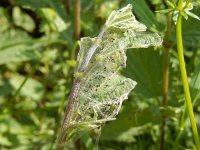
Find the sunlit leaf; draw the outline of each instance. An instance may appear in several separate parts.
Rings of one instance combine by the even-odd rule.
[[[196,18],[194,19],[200,20],[200,17],[199,17],[195,14],[189,11],[185,11],[187,14],[188,15],[191,17]]]
[[[16,7],[13,8],[13,12],[12,17],[13,15],[13,21],[15,24],[16,25],[19,27],[23,28],[27,31],[32,32],[34,30],[35,26],[35,24],[33,20],[30,16],[25,13],[22,12],[20,8],[16,6]]]
[[[145,32],[146,28],[147,27],[137,21],[136,20],[131,11],[132,6],[130,4],[125,7],[119,10],[112,12],[105,24],[99,36],[95,38],[82,38],[80,44],[80,50],[77,59],[77,66],[75,72],[75,77],[80,80],[80,87],[77,99],[77,104],[75,104],[76,108],[73,113],[71,121],[67,125],[68,129],[71,125],[72,129],[77,126],[82,127],[97,127],[102,123],[107,121],[114,120],[120,109],[123,101],[128,98],[128,93],[136,86],[136,82],[132,80],[121,75],[119,71],[126,66],[126,49],[133,48],[146,48],[150,46],[157,46],[161,45],[162,41],[159,35],[152,33]]]
[[[20,92],[20,95],[24,95],[29,97],[33,99],[34,100],[38,100],[36,101],[40,100],[43,95],[44,91],[43,85],[39,82],[36,80],[29,78],[26,82],[22,88]],[[13,76],[10,80],[11,85],[17,90],[20,86],[23,81],[24,81],[25,77],[17,75]]]
[[[18,62],[30,60],[34,59],[38,59],[41,57],[41,53],[38,50],[39,43],[33,41],[29,36],[22,32],[16,31],[12,31],[11,29],[11,31],[3,33],[0,34],[0,43],[1,43],[0,48],[0,64],[2,64],[10,62]]]
[[[181,14],[187,21],[188,17],[187,13],[183,12],[181,12]]]
[[[174,3],[168,0],[165,1],[168,6],[172,8],[175,8],[176,7]]]
[[[132,4],[133,6],[133,10],[135,14],[140,20],[143,23],[147,26],[147,28],[151,30],[152,31],[163,31],[164,29],[163,23],[162,25],[161,23],[157,21],[156,17],[152,11],[147,4],[148,3],[144,0],[126,0],[126,2]]]
[[[164,13],[165,14],[170,12],[174,10],[172,9],[162,9],[164,10],[155,11],[158,13]]]
[[[75,117],[77,122],[78,122],[96,119],[99,120],[107,119],[111,119],[117,114],[124,99],[126,99],[128,94],[135,86],[135,82],[131,80],[120,75],[118,71],[122,68],[126,66],[126,57],[125,50],[129,48],[139,48],[151,46],[156,46],[160,45],[162,41],[160,37],[156,34],[151,34],[140,32],[145,30],[147,28],[145,26],[135,20],[135,18],[131,12],[131,5],[127,5],[127,6],[117,11],[113,11],[106,22],[106,26],[108,26],[108,30],[103,35],[102,39],[99,39],[99,45],[91,58],[90,62],[86,67],[81,78],[81,85],[78,98],[79,103],[78,108],[78,113],[79,115]],[[79,63],[81,63],[85,58],[87,54],[89,48],[96,44],[97,39],[85,38],[81,40],[80,46],[80,50],[78,60],[80,59]],[[97,114],[96,118],[93,117]],[[80,70],[79,68],[76,70]]]

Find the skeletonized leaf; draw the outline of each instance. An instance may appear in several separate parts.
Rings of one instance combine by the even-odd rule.
[[[146,26],[145,26],[136,20],[134,15],[132,13],[132,5],[128,4],[127,6],[119,10],[115,11],[112,12],[108,18],[106,22],[106,26],[110,27],[114,27],[122,29],[126,29],[130,28],[134,30],[140,31],[144,31],[146,30]]]
[[[136,82],[130,79],[125,77],[120,74],[120,70],[126,66],[126,49],[133,48],[146,48],[150,46],[157,46],[161,45],[162,41],[159,35],[152,33],[145,32],[147,28],[142,24],[137,21],[132,13],[132,7],[130,4],[125,7],[119,10],[112,12],[103,28],[98,37],[92,38],[87,37],[81,39],[80,46],[80,50],[77,59],[77,64],[75,72],[75,77],[80,79],[80,87],[75,105],[75,108],[70,119],[70,121],[67,125],[67,128],[72,127],[71,129],[74,130],[74,127],[97,127],[102,123],[107,121],[114,120],[116,115],[118,114],[121,107],[122,102],[127,99],[130,92],[135,86]]]
[[[80,50],[77,57],[77,64],[76,66],[78,67],[76,69],[75,72],[79,71],[77,69],[80,69],[80,67],[86,54],[91,46],[93,45],[95,40],[96,40],[96,38],[84,37],[85,38],[81,38],[81,40],[79,44],[80,46]]]

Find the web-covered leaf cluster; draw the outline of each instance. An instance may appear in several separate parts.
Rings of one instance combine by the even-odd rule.
[[[93,38],[87,37],[81,39],[80,44],[80,50],[77,59],[77,66],[75,72],[75,76],[81,80],[81,84],[79,92],[77,99],[76,107],[71,121],[69,126],[83,125],[83,123],[87,127],[95,127],[104,122],[115,119],[115,117],[119,112],[123,101],[128,98],[128,93],[136,86],[136,82],[130,79],[125,77],[120,74],[120,70],[126,66],[126,50],[130,48],[146,48],[150,46],[159,46],[162,42],[162,40],[158,34],[150,33],[146,32],[146,26],[137,21],[132,13],[132,7],[130,4],[125,7],[117,11],[113,11],[107,20],[101,32],[98,37]],[[85,66],[81,65],[85,63]]]

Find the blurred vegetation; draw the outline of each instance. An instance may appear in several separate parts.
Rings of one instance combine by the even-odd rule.
[[[146,25],[149,31],[157,32],[164,37],[166,29],[167,19],[166,14],[156,13],[156,11],[168,8],[162,0],[81,0],[81,18],[80,23],[81,31],[79,34],[75,21],[76,13],[75,1],[65,0],[0,0],[0,150],[48,150],[55,149],[56,141],[59,130],[73,80],[73,71],[76,61],[76,57],[78,49],[78,37],[89,36],[96,36],[99,32],[105,20],[113,9],[117,9],[129,3],[133,5],[133,11],[139,21]],[[168,104],[162,107],[163,60],[163,50],[165,46],[155,49],[151,48],[136,50],[127,50],[128,59],[127,68],[122,72],[127,76],[135,80],[138,84],[124,104],[121,111],[116,120],[105,124],[102,129],[100,137],[82,133],[77,141],[72,141],[67,145],[67,149],[75,149],[80,150],[85,149],[92,150],[97,144],[99,149],[114,150],[154,150],[159,149],[160,141],[160,124],[164,115],[167,119],[165,129],[165,150],[171,150],[180,130],[181,119],[184,103],[184,96],[177,57],[174,23],[172,27],[172,32],[168,38],[168,42],[170,46],[169,79]],[[191,18],[183,21],[183,33],[186,63],[190,84],[197,124],[200,132],[200,119],[198,114],[200,113],[200,39],[200,21]],[[194,142],[188,116],[186,121],[184,130],[180,137],[178,150],[194,149]],[[193,0],[194,6],[193,12],[198,15],[200,14],[200,2]]]

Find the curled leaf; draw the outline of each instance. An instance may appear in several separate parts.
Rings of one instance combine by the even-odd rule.
[[[69,129],[69,136],[76,129],[95,128],[99,126],[103,123],[107,121],[114,120],[119,111],[124,100],[128,98],[128,95],[135,86],[136,82],[131,79],[125,77],[120,74],[120,70],[126,66],[126,50],[130,48],[146,48],[150,46],[157,46],[161,45],[162,41],[161,37],[158,34],[146,32],[146,26],[136,20],[134,15],[132,13],[132,7],[130,4],[125,7],[119,10],[112,12],[105,24],[103,28],[98,37],[93,38],[87,37],[81,39],[80,44],[80,48],[79,53],[77,59],[77,64],[75,72],[75,77],[79,79],[80,82],[77,96],[73,108],[73,112],[70,112],[71,117],[68,117],[70,121],[66,123],[64,122],[65,127],[62,131],[66,131],[65,129]]]

